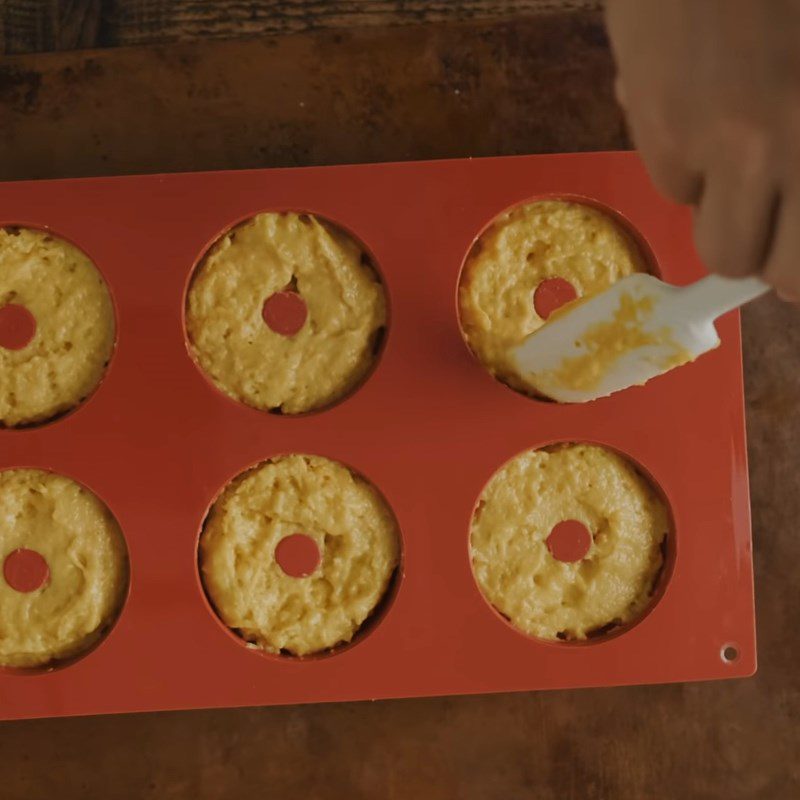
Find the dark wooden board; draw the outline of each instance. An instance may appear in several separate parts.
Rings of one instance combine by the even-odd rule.
[[[761,667],[756,678],[736,682],[286,708],[198,712],[1,724],[0,729],[0,797],[10,800],[41,798],[219,798],[260,797],[385,800],[645,800],[661,798],[787,800],[800,795],[800,639],[795,626],[800,599],[796,521],[800,513],[800,494],[795,490],[800,431],[800,370],[800,318],[795,310],[766,298],[746,310],[744,325]],[[359,161],[624,147],[627,143],[620,114],[612,99],[612,63],[597,14],[552,14],[513,22],[322,32],[262,41],[222,42],[11,58],[0,61],[0,171],[5,178]]]
[[[544,13],[555,10],[598,10],[602,0],[213,0],[35,0],[1,0],[0,5],[0,53],[22,53],[182,41],[203,38],[239,37],[327,29],[431,23],[501,17],[522,14]]]
[[[611,149],[626,145],[622,118],[611,97],[612,66],[599,16],[547,15],[527,21],[327,32],[278,38],[104,50],[88,54],[61,53],[42,57],[9,58],[0,67],[0,97],[4,114],[0,145],[9,156],[0,166],[0,178],[12,178],[353,162],[566,150]]]

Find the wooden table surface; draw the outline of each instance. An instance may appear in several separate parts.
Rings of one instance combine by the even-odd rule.
[[[46,798],[234,798],[245,797],[473,800],[618,800],[671,797],[782,800],[800,796],[800,635],[795,627],[800,599],[796,522],[800,509],[795,480],[800,430],[800,315],[769,297],[745,309],[745,359],[755,544],[760,670],[754,679],[730,682],[282,708],[174,713],[0,724],[0,796],[6,800]],[[395,27],[345,27],[242,41],[198,40],[166,45],[6,57],[0,60],[0,179],[620,148],[627,146],[622,118],[611,97],[612,65],[599,14],[581,10],[509,19],[406,24]],[[116,44],[108,38],[79,33],[72,43]],[[6,17],[6,49],[29,50],[15,32],[11,48]],[[425,3],[362,3],[400,9]],[[142,13],[162,4],[137,3]]]

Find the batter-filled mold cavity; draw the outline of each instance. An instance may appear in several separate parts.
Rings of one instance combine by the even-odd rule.
[[[511,351],[547,322],[551,315],[570,303],[603,291],[620,279],[637,272],[655,272],[655,260],[645,242],[620,215],[587,199],[558,198],[537,200],[516,206],[493,220],[474,243],[464,261],[458,285],[458,312],[462,334],[470,350],[492,375],[518,392],[539,399],[544,399],[519,373],[511,357]]]
[[[114,307],[107,285],[91,260],[77,247],[47,231],[30,228],[6,226],[0,228],[0,428],[21,428],[44,424],[68,413],[85,401],[101,383],[114,349],[116,330]]]
[[[201,370],[217,388],[233,399],[260,410],[293,415],[326,409],[354,392],[374,369],[385,337],[388,313],[386,292],[374,260],[363,244],[338,226],[313,214],[289,212],[263,212],[227,231],[210,248],[193,271],[185,300],[185,325],[189,352]]]
[[[394,596],[400,572],[401,538],[397,520],[385,499],[370,482],[341,463],[319,456],[294,454],[276,457],[244,472],[227,485],[211,507],[201,530],[198,552],[199,575],[206,595],[219,620],[246,644],[267,653],[299,657],[330,654],[359,639],[380,620]]]
[[[127,550],[119,524],[104,503],[86,488],[67,477],[42,470],[25,468],[0,471],[0,667],[10,670],[43,670],[64,665],[87,653],[103,639],[119,616],[128,591],[129,569]]]
[[[497,470],[483,489],[472,517],[469,543],[473,574],[486,601],[515,628],[529,636],[552,641],[576,641],[598,638],[626,629],[641,619],[657,601],[668,575],[674,549],[672,517],[661,490],[631,461],[614,450],[595,444],[563,443],[520,453]]]

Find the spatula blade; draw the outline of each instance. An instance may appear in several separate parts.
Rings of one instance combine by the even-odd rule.
[[[557,401],[569,403],[587,402],[645,382],[718,346],[719,340],[712,321],[700,323],[681,315],[680,290],[646,274],[636,274],[621,280],[605,291],[586,300],[580,300],[566,307],[512,352],[521,377],[539,392]]]

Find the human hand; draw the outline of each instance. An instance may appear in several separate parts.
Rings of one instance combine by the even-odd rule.
[[[695,205],[695,239],[698,252],[711,270],[733,277],[758,272],[786,299],[800,300],[800,0],[607,0],[607,23],[618,66],[618,96],[625,109],[633,137],[656,186],[673,200]]]

